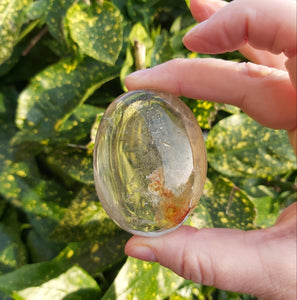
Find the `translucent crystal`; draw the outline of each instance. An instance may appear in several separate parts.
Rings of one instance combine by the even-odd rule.
[[[167,93],[153,90],[141,90],[125,93],[112,102],[106,111],[100,123],[96,137],[94,155],[94,174],[96,189],[100,200],[104,208],[111,218],[123,229],[137,235],[156,236],[171,231],[182,224],[197,204],[202,193],[206,175],[207,164],[205,147],[202,133],[192,112],[180,99]]]

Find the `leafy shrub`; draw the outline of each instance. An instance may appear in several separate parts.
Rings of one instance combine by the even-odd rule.
[[[238,299],[251,297],[217,290],[187,281],[159,265],[142,262],[124,256],[123,247],[129,236],[112,222],[101,207],[94,189],[92,170],[92,153],[96,128],[107,105],[125,90],[123,80],[127,74],[135,70],[135,44],[146,48],[145,66],[150,67],[176,57],[201,57],[186,50],[181,41],[183,34],[195,23],[184,1],[150,0],[75,1],[71,0],[2,0],[0,4],[0,214],[0,299],[135,299]],[[184,99],[193,111],[206,134],[209,163],[208,179],[203,197],[188,224],[199,227],[221,227],[255,229],[272,225],[281,209],[293,201],[296,194],[294,159],[285,132],[264,128],[233,107],[196,100]],[[227,59],[242,59],[238,53],[222,56]]]

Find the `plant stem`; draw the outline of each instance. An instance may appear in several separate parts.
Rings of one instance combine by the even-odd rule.
[[[22,56],[26,56],[41,38],[48,32],[48,28],[46,27],[44,27],[30,42],[26,49],[22,52]]]

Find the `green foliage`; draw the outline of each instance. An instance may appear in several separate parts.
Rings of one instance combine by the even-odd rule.
[[[81,104],[93,93],[95,89],[116,76],[118,72],[118,66],[109,66],[103,63],[95,61],[87,56],[81,63],[73,59],[62,59],[57,63],[50,66],[32,78],[30,84],[23,90],[18,99],[18,106],[16,118],[16,124],[20,130],[15,139],[16,144],[27,141],[35,141],[40,142],[45,141],[53,136],[59,130],[59,126],[68,118],[75,108]]]
[[[137,45],[145,48],[144,65],[149,67],[177,57],[200,57],[184,48],[181,36],[196,23],[188,9],[189,1],[141,0],[84,1],[64,0],[3,0],[0,7],[0,299],[232,299],[252,299],[252,297],[218,290],[185,280],[159,265],[125,258],[123,248],[130,235],[120,229],[106,214],[97,198],[92,175],[92,154],[96,129],[108,103],[125,90],[124,77],[136,69]],[[187,223],[197,227],[223,227],[247,230],[272,226],[280,211],[296,199],[296,173],[295,158],[284,132],[264,128],[233,107],[196,100],[184,99],[194,113],[206,136],[209,164],[208,178],[202,199]],[[228,59],[239,59],[239,54],[229,54]]]
[[[121,300],[128,299],[141,299],[145,300],[154,299],[163,299],[169,296],[172,292],[176,290],[184,280],[180,277],[168,270],[162,267],[158,264],[153,264],[137,260],[129,257],[126,262],[110,287],[102,299],[105,300],[117,299]]]
[[[24,21],[25,9],[32,1],[28,0],[3,0],[0,5],[0,44],[5,46],[0,48],[0,64],[1,64],[10,57],[14,46],[17,44],[20,34],[21,29]]]
[[[15,270],[27,263],[27,258],[26,249],[20,238],[19,233],[19,228],[16,227],[15,224],[6,224],[0,223],[0,264],[1,268],[0,270],[0,274],[7,273]]]
[[[100,288],[94,279],[81,268],[74,266],[67,269],[64,264],[60,264],[53,262],[44,262],[46,263],[33,264],[27,265],[14,272],[1,276],[0,281],[0,289],[14,299],[30,299],[34,300],[41,299],[81,299],[86,298],[92,300],[98,299],[101,293]]]
[[[78,45],[79,49],[87,55],[97,60],[105,63],[114,64],[118,56],[122,46],[122,20],[120,12],[115,6],[108,2],[104,2],[102,6],[96,5],[91,6],[83,3],[76,3],[67,11],[66,20],[72,38]]]
[[[226,178],[219,176],[211,182],[207,181],[205,185],[205,191],[199,206],[196,210],[191,219],[191,222],[194,222],[194,226],[201,228],[202,227],[213,227],[236,228],[245,230],[254,229],[255,208],[253,203],[249,198],[244,191],[239,189],[233,182]]]
[[[240,176],[267,177],[267,175],[274,176],[287,171],[294,169],[296,160],[293,150],[288,143],[288,138],[286,132],[269,129],[262,126],[244,114],[239,114],[225,118],[221,121],[210,131],[206,143],[208,151],[208,156],[209,162],[213,168],[228,176]]]

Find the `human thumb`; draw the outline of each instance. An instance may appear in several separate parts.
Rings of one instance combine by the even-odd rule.
[[[153,238],[134,236],[128,242],[125,249],[127,255],[143,260],[157,262],[164,266],[169,268],[179,275],[194,282],[216,287],[220,289],[249,294],[265,299],[294,299],[290,293],[295,292],[294,275],[294,264],[288,259],[294,257],[294,237],[293,244],[287,236],[286,230],[282,227],[280,231],[275,228],[251,231],[245,231],[230,229],[203,229],[199,230],[188,226],[183,226],[175,231],[164,236]]]

